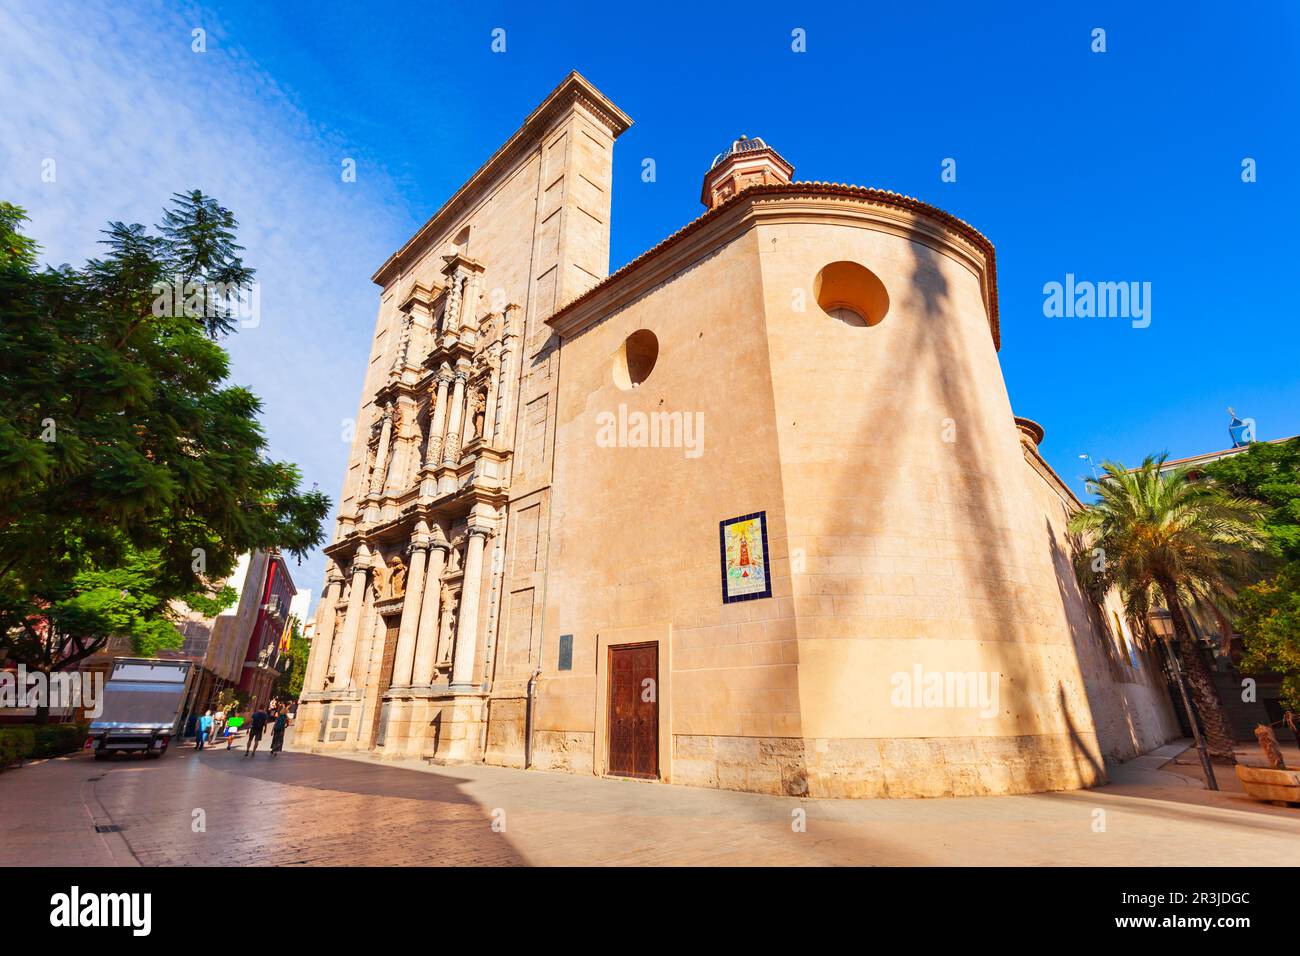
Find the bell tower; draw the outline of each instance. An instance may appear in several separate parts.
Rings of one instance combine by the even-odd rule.
[[[750,185],[786,184],[790,182],[795,168],[759,137],[752,138],[742,135],[723,152],[717,155],[703,181],[701,201],[708,210],[716,207]]]

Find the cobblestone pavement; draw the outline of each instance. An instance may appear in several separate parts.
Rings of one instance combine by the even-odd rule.
[[[292,753],[245,758],[241,750],[212,749],[201,754],[186,746],[157,761],[96,762],[83,754],[0,773],[0,865],[469,865],[572,864],[797,865],[1054,864],[1293,865],[1300,854],[1300,810],[1253,803],[1236,793],[1211,794],[1185,778],[1157,770],[1160,757],[1115,773],[1117,783],[1092,791],[1014,797],[859,801],[804,800],[490,767],[434,767]],[[120,832],[96,832],[95,824],[120,827]]]

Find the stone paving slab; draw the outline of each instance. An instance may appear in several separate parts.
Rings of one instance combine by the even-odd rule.
[[[905,800],[817,800],[789,798],[476,765],[443,767],[287,752],[279,756],[184,748],[156,761],[95,762],[82,754],[0,774],[0,865],[104,866],[137,862],[144,865],[930,865],[1292,865],[1300,855],[1300,810],[1257,804],[1238,795],[1207,792],[1153,769],[1096,790],[1024,796]],[[122,826],[121,837],[103,838],[92,826],[99,819]]]

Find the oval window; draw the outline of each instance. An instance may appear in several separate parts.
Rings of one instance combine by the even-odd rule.
[[[861,264],[850,261],[837,261],[829,264],[819,271],[814,281],[814,295],[819,305],[826,314],[846,325],[858,327],[874,326],[883,319],[889,308],[889,297],[884,285],[876,275]]]
[[[613,366],[613,376],[615,384],[622,390],[629,390],[637,387],[647,379],[655,367],[659,349],[657,337],[649,330],[641,329],[629,335],[616,354]]]

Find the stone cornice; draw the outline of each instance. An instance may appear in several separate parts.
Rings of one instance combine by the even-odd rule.
[[[520,127],[418,231],[373,274],[372,281],[385,287],[435,239],[455,225],[462,215],[484,197],[524,155],[538,147],[556,119],[575,105],[580,105],[595,119],[605,125],[616,139],[633,121],[581,75],[573,70],[524,121]]]
[[[1030,440],[1035,448],[1041,444],[1045,435],[1045,430],[1041,424],[1031,419],[1015,415],[1014,420],[1017,427],[1023,436],[1022,440]]]
[[[859,221],[879,230],[924,243],[960,261],[980,279],[995,349],[1000,346],[994,245],[970,225],[937,208],[900,194],[870,188],[821,183],[753,185],[701,216],[556,311],[546,322],[562,336],[573,336],[588,325],[763,222]]]
[[[404,545],[416,536],[415,525],[422,520],[432,525],[471,515],[476,505],[485,504],[500,512],[508,504],[509,496],[504,490],[471,483],[434,499],[413,501],[401,507],[395,517],[378,523],[355,528],[322,549],[327,558],[343,565],[363,546],[370,548],[400,544]],[[448,544],[440,532],[430,535],[429,547],[441,547]],[[472,460],[461,470],[472,471],[474,464]],[[485,449],[503,459],[509,455]]]
[[[1059,496],[1070,512],[1081,510],[1083,505],[1074,493],[1045,460],[1037,449],[1025,442],[1021,442],[1022,447],[1026,461]]]
[[[435,282],[428,285],[416,281],[406,294],[399,306],[399,311],[408,311],[414,307],[429,309],[443,291],[443,286]]]

